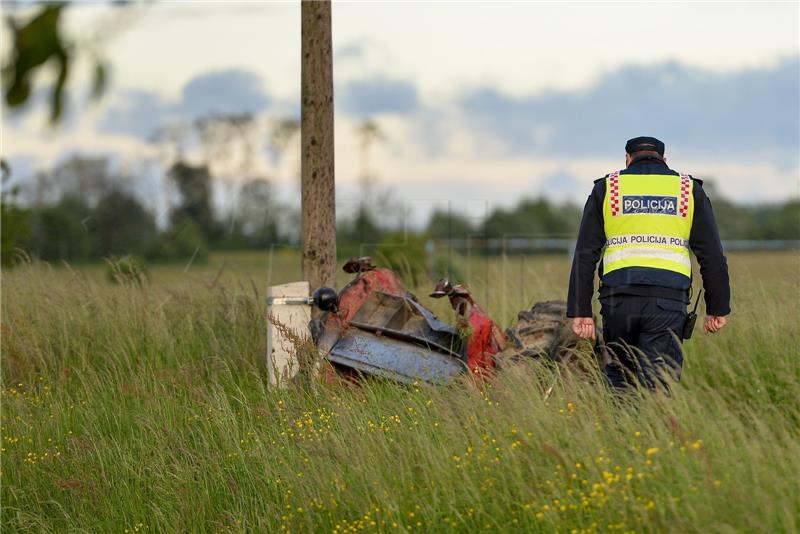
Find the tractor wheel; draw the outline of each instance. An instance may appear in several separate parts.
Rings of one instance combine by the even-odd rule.
[[[496,358],[500,367],[528,358],[548,360],[564,364],[570,367],[583,367],[580,362],[581,347],[586,348],[588,343],[575,335],[571,327],[571,319],[566,317],[566,301],[547,301],[537,303],[529,310],[524,310],[519,313],[517,323],[507,329],[508,343],[506,347]]]

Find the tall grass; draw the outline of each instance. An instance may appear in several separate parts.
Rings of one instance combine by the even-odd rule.
[[[357,388],[315,386],[273,392],[264,383],[265,322],[262,289],[244,276],[220,277],[214,267],[179,282],[160,283],[155,268],[152,285],[118,287],[79,272],[29,265],[3,275],[2,346],[2,532],[194,532],[520,531],[797,532],[800,528],[800,374],[796,256],[774,256],[766,270],[750,257],[733,258],[735,313],[728,328],[715,337],[698,335],[688,344],[684,378],[669,398],[633,395],[625,400],[613,399],[599,382],[533,363],[520,366],[480,385],[466,381],[446,387],[400,386],[372,380]],[[518,259],[511,265],[496,260],[476,283],[479,297],[486,279],[506,289],[491,295],[490,310],[507,320],[520,297],[519,283],[490,273],[532,269],[528,291],[552,299],[555,280],[565,277],[565,261]]]

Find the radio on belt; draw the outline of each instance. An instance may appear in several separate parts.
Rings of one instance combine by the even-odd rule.
[[[687,316],[683,327],[682,334],[682,339],[687,340],[691,338],[694,330],[697,319],[697,313],[696,313],[700,298],[703,291],[704,290],[700,289],[693,310]]]

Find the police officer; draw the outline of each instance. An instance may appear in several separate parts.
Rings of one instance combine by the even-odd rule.
[[[612,388],[623,388],[636,384],[651,389],[666,387],[665,377],[679,380],[683,359],[679,338],[686,320],[692,274],[689,249],[696,255],[705,290],[706,316],[703,327],[706,334],[717,332],[726,324],[726,317],[730,312],[730,292],[728,271],[710,201],[703,190],[702,181],[669,169],[664,156],[665,144],[654,137],[636,137],[626,143],[626,168],[597,180],[585,206],[570,275],[567,315],[573,319],[572,327],[577,335],[591,340],[596,337],[591,305],[595,268],[602,255],[599,292],[604,338],[613,355],[603,370]]]

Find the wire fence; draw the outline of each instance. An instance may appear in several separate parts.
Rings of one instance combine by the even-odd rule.
[[[576,240],[571,237],[540,237],[506,236],[498,238],[487,238],[478,236],[465,238],[449,239],[441,239],[433,241],[436,248],[440,250],[453,250],[463,254],[475,253],[492,254],[526,254],[555,253],[562,252],[571,255],[574,251]],[[724,251],[785,251],[800,250],[800,240],[722,240]]]

